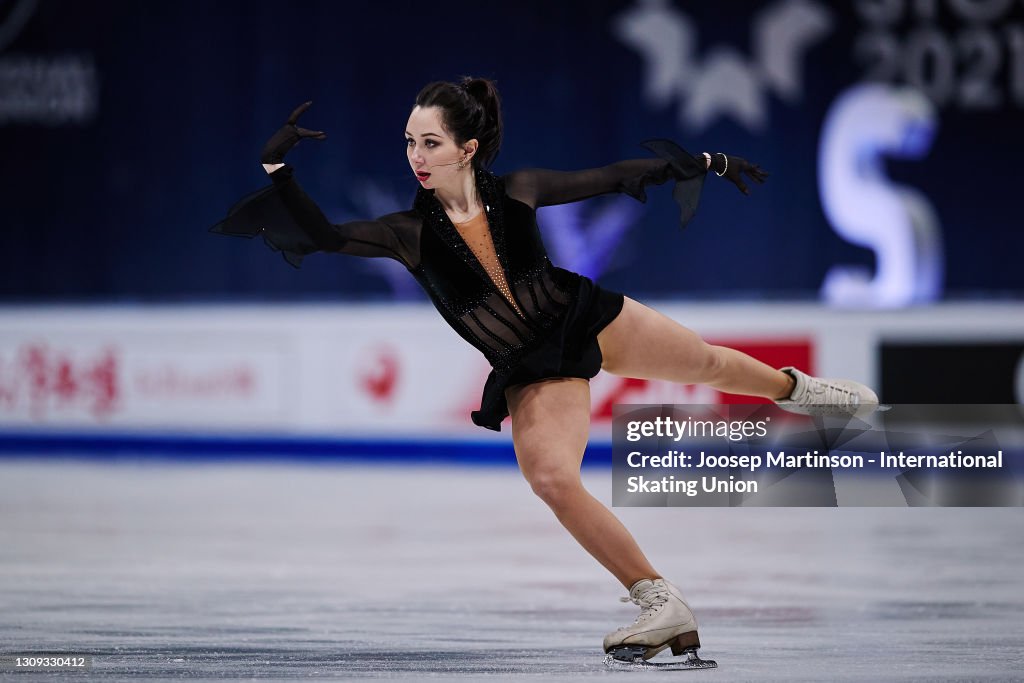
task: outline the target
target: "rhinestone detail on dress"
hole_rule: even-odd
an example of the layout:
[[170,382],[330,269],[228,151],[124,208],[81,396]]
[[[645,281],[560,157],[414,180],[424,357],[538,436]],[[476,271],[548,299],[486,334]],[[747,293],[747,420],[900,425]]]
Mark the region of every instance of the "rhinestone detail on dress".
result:
[[472,251],[500,292],[522,318],[527,318],[513,297],[504,272],[498,260],[485,212],[483,211],[467,221],[453,223],[460,235]]

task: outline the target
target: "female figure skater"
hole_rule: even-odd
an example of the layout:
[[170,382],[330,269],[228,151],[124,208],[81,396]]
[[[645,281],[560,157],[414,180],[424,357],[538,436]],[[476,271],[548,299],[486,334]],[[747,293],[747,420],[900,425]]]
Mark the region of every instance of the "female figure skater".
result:
[[448,324],[484,354],[493,367],[485,385],[480,410],[471,412],[474,424],[496,431],[510,414],[514,447],[520,469],[532,488],[579,543],[629,590],[630,599],[642,609],[635,623],[605,637],[604,652],[648,659],[669,646],[676,655],[687,653],[683,666],[714,666],[697,658],[697,621],[679,590],[652,566],[622,523],[581,485],[580,467],[588,436],[591,405],[588,380],[602,370],[623,376],[705,384],[725,392],[765,397],[796,412],[862,414],[878,404],[873,391],[853,381],[817,379],[792,368],[775,369],[733,349],[706,344],[696,333],[629,297],[603,289],[587,278],[557,267],[549,261],[536,224],[535,209],[619,191],[646,202],[645,186],[673,180],[684,223],[693,215],[706,172],[712,170],[748,194],[742,174],[761,184],[767,174],[742,158],[717,153],[692,156],[667,140],[645,143],[658,157],[623,161],[574,173],[529,168],[498,177],[487,170],[500,148],[503,127],[499,95],[492,80],[465,77],[459,83],[433,82],[419,92],[404,132],[408,162],[420,185],[412,210],[333,226],[294,180],[292,167],[284,163],[285,154],[303,138],[326,139],[325,133],[297,127],[297,119],[312,103],[303,103],[265,145],[261,161],[274,183],[240,201],[212,231],[250,237],[258,234],[296,266],[307,253],[323,251],[397,259],[417,279]]

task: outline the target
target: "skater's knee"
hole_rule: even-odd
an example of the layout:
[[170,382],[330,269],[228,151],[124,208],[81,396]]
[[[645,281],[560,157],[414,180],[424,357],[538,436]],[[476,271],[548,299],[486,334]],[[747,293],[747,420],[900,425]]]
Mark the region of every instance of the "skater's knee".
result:
[[527,478],[533,492],[546,503],[550,506],[555,507],[568,500],[583,487],[578,473],[564,470],[547,470],[531,473]]
[[725,373],[727,362],[726,349],[719,346],[710,345],[706,343],[702,345],[701,355],[697,364],[697,372],[699,376],[695,381],[702,384],[714,383],[719,380]]

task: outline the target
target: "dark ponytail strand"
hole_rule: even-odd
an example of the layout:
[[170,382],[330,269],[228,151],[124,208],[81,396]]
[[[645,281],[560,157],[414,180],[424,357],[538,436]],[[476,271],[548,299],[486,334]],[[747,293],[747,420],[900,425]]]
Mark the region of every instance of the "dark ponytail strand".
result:
[[487,79],[466,76],[462,78],[460,84],[467,93],[482,106],[485,114],[485,122],[480,134],[476,136],[480,144],[478,151],[474,158],[479,158],[481,167],[489,167],[499,153],[502,141],[503,131],[503,122],[501,110],[501,99],[494,81]]

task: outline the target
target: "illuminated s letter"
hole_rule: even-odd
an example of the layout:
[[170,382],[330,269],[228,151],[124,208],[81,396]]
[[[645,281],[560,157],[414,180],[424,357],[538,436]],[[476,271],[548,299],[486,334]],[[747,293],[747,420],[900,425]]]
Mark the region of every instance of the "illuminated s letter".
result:
[[828,271],[822,289],[823,298],[834,305],[892,307],[933,301],[942,294],[943,260],[940,226],[935,212],[924,195],[908,187],[895,184],[884,174],[883,157],[922,158],[930,148],[937,118],[932,104],[915,90],[876,84],[854,86],[840,95],[827,113],[819,149],[819,190],[824,211],[833,229],[848,242],[873,250],[877,262],[873,278],[867,269],[849,266],[835,266]]

